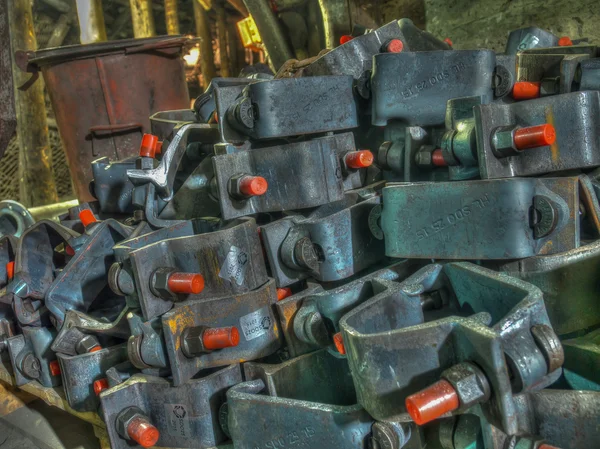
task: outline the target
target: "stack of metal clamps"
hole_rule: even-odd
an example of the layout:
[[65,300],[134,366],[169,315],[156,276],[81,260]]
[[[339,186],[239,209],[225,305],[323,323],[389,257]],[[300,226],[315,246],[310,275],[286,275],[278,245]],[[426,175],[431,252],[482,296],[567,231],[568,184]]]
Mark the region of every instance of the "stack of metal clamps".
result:
[[505,55],[486,50],[456,50],[404,19],[361,34],[309,61],[288,61],[277,75],[215,79],[190,110],[163,111],[151,117],[153,133],[144,136],[138,157],[119,161],[95,160],[91,190],[97,201],[80,205],[56,222],[39,220],[19,236],[0,240],[0,327],[3,368],[13,371],[18,386],[35,380],[47,388],[61,386],[72,409],[98,412],[105,422],[113,449],[140,447],[206,448],[229,443],[236,449],[336,448],[345,449],[593,449],[600,440],[600,283],[600,55],[598,47],[529,27],[510,34]]

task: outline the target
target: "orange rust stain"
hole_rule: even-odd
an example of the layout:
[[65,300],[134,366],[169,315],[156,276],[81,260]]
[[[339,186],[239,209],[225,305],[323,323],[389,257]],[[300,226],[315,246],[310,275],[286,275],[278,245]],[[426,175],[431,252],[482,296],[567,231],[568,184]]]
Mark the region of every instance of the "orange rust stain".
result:
[[224,283],[224,279],[218,276],[218,275],[220,271],[220,262],[219,264],[218,256],[216,251],[213,250],[208,253],[208,261],[211,266],[211,272],[215,274],[213,277],[216,282],[221,285]]
[[[173,335],[180,335],[185,328],[194,326],[195,324],[193,315],[189,309],[184,312],[184,311],[180,309],[180,313],[177,314],[167,321],[166,322],[170,330]],[[179,338],[176,338],[175,343],[175,350],[179,350],[181,344]]]
[[[28,402],[32,401],[26,397],[30,395],[23,394],[22,392],[11,391],[11,389],[4,386],[5,385],[0,384],[0,416],[6,416],[12,413],[22,407]],[[20,392],[22,397],[17,396]]]
[[[558,145],[558,137],[550,147],[552,162],[557,165],[559,161],[560,151]],[[553,107],[549,106],[545,108],[546,123],[551,125],[555,127],[554,117],[552,108]]]

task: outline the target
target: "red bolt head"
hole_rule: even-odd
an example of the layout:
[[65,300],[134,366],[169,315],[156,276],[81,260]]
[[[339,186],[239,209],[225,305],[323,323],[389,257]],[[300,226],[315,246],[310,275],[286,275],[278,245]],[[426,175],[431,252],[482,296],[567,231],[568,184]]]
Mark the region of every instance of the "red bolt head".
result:
[[168,287],[171,292],[177,294],[199,294],[204,288],[204,279],[202,275],[197,273],[181,273],[177,272],[170,275],[167,282]]
[[143,134],[142,141],[140,147],[139,155],[142,157],[149,157],[154,158],[156,153],[156,146],[158,142],[158,137],[154,135],[150,134]]
[[97,345],[93,347],[87,352],[90,353],[91,353],[99,351],[103,349],[100,345]]
[[356,169],[365,168],[371,166],[374,160],[374,157],[371,151],[367,150],[360,150],[347,153],[344,158],[346,164],[349,168]]
[[445,38],[444,41],[446,43],[450,46],[452,47],[453,45],[453,43],[451,39],[449,38]]
[[566,36],[562,36],[564,37],[559,38],[558,42],[558,46],[572,46],[573,44],[572,40],[568,37]]
[[435,166],[440,167],[444,167],[448,165],[445,160],[441,149],[436,149],[432,152],[431,156],[432,158],[432,164]]
[[65,248],[65,253],[70,256],[74,256],[75,255],[75,251],[70,245],[66,245]]
[[160,436],[158,429],[142,417],[137,417],[132,419],[127,427],[127,432],[130,438],[136,442],[141,446],[147,448],[154,446],[157,442]]
[[544,125],[533,126],[517,129],[514,133],[514,141],[515,147],[519,150],[534,148],[551,145],[556,141],[556,135],[555,128],[550,124],[542,124]]
[[204,347],[209,350],[222,349],[229,347],[234,347],[238,345],[240,340],[240,336],[237,327],[233,326],[234,327],[212,328],[206,329],[202,335]]
[[540,444],[542,445],[538,446],[538,449],[560,449],[558,447],[546,444]]
[[266,193],[268,189],[268,183],[266,179],[262,177],[258,176],[243,176],[239,182],[239,187],[240,191],[243,195],[250,196],[258,196],[262,195]]
[[334,334],[333,339],[334,344],[337,350],[340,354],[345,355],[346,353],[342,335],[341,332],[337,332],[339,333]]
[[277,288],[277,300],[280,301],[292,295],[292,291],[291,289],[286,287],[287,288]]
[[96,395],[97,396],[104,390],[109,388],[108,380],[104,378],[100,379],[93,382],[93,388]]
[[342,45],[352,40],[353,38],[353,36],[349,35],[342,35],[339,40],[340,45]]
[[438,418],[446,413],[456,410],[459,406],[459,401],[458,396],[453,386],[447,380],[440,380],[434,384],[406,398],[405,403],[407,411],[413,420],[418,425],[423,425]]
[[391,39],[385,46],[385,51],[388,53],[399,53],[403,51],[404,46],[403,42],[400,39],[396,38],[395,39]]
[[13,261],[11,261],[6,264],[6,268],[7,276],[8,280],[12,280],[14,276],[14,272],[15,262]]
[[519,82],[515,82],[513,86],[512,95],[515,100],[524,100],[536,98],[540,97],[540,82],[532,82],[523,81]]
[[79,213],[79,217],[82,224],[86,227],[93,223],[97,222],[97,220],[95,216],[92,211],[88,209],[84,209]]
[[53,376],[57,376],[61,374],[61,369],[58,360],[54,360],[49,363],[49,367],[51,375]]

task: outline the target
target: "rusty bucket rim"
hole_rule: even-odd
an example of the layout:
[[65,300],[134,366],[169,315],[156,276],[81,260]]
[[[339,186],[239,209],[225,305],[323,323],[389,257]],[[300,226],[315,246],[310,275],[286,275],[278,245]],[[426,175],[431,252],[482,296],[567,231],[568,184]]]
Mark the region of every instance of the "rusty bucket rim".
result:
[[[137,39],[133,38],[87,44],[77,44],[40,50],[31,52],[27,52],[27,64],[34,65],[40,67],[55,65],[79,59],[84,59],[125,52],[132,49],[142,52],[175,47],[182,47],[191,39],[183,35],[165,35],[154,37]],[[151,46],[148,44],[164,44],[157,47]],[[145,50],[144,46],[150,46]]]

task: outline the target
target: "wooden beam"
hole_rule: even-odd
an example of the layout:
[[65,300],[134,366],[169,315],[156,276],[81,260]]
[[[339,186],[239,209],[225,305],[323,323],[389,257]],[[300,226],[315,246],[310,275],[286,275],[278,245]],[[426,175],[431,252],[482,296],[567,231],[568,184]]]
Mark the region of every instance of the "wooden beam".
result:
[[[58,202],[52,167],[51,147],[49,142],[43,80],[40,78],[25,91],[15,89],[15,102],[17,117],[17,132],[19,144],[19,174],[20,190],[19,201],[28,207]],[[14,60],[14,52],[18,50],[33,51],[37,50],[37,44],[30,0],[9,0],[8,4],[10,41],[13,49],[12,56],[13,76],[15,88],[24,84],[30,78],[31,74],[20,71],[17,67]]]

